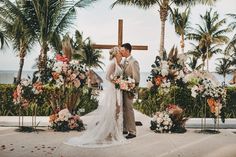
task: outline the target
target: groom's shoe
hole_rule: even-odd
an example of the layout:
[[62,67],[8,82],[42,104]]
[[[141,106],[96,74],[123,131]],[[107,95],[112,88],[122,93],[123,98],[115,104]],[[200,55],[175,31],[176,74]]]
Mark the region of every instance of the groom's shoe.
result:
[[126,136],[126,140],[127,139],[135,138],[137,136],[133,134],[130,134],[130,133]]
[[128,134],[128,131],[123,131],[123,134]]

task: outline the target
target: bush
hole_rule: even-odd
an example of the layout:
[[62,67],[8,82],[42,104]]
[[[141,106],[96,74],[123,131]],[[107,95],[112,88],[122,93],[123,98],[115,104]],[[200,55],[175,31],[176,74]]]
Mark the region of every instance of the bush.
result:
[[[18,116],[20,111],[21,116],[22,115],[27,116],[32,116],[34,113],[34,105],[30,105],[27,109],[19,111],[19,106],[14,104],[13,101],[13,91],[14,91],[16,87],[15,85],[5,84],[0,84],[0,116]],[[81,100],[77,107],[76,105],[76,109],[74,112],[80,111],[80,115],[83,115],[92,111],[96,109],[98,105],[98,102],[96,98],[92,97],[91,96],[91,90],[87,91],[89,92],[85,92],[82,96],[81,94]],[[52,114],[53,112],[52,106],[50,105],[48,101],[45,101],[42,105],[38,106],[37,107],[37,116],[48,116]],[[45,91],[41,99],[48,100],[50,99],[50,90],[53,90],[49,88]]]
[[[166,104],[172,103],[176,104],[183,108],[185,112],[185,116],[190,117],[202,117],[203,115],[203,105],[205,105],[205,99],[198,97],[195,100],[191,95],[191,90],[185,87],[183,88],[175,87],[171,87],[170,94],[166,95],[166,96],[158,92],[150,92],[149,89],[145,88],[140,88],[139,91],[139,101],[134,102],[134,108],[149,116],[151,116],[158,111],[162,111]],[[236,118],[236,87],[227,87],[227,91],[226,104],[223,108],[225,118]],[[207,117],[211,117],[212,115],[209,110],[209,106],[207,104],[207,110],[206,115]]]

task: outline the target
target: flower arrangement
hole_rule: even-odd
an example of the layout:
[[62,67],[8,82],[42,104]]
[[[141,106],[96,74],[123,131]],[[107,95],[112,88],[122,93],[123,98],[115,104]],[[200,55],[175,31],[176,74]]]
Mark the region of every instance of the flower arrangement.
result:
[[13,94],[13,100],[14,104],[20,105],[20,107],[24,108],[24,109],[30,106],[30,104],[34,103],[37,104],[42,104],[43,102],[42,98],[41,100],[41,95],[43,91],[43,87],[44,89],[42,82],[39,81],[33,82],[29,79],[22,79],[20,83],[17,86]]
[[75,107],[80,101],[80,97],[83,91],[84,84],[85,86],[86,84],[86,78],[87,80],[86,72],[83,65],[78,62],[80,61],[74,60],[69,61],[69,59],[65,56],[58,54],[57,54],[54,60],[48,65],[48,69],[50,69],[51,70],[49,78],[49,87],[53,88],[52,92],[48,94],[52,95],[51,96],[50,103],[53,109],[58,108],[68,108],[71,113],[72,113]]
[[72,115],[69,111],[68,109],[62,109],[61,111],[57,112],[49,117],[49,121],[51,124],[51,128],[56,131],[64,131],[75,130],[80,131],[85,129],[84,126],[83,121],[81,120],[79,115]]
[[208,105],[212,114],[214,114],[215,117],[217,117],[221,114],[221,110],[224,102],[226,98],[226,91],[223,86],[220,86],[213,84],[211,80],[206,78],[202,78],[204,79],[199,80],[198,84],[194,85],[191,89],[191,96],[195,98],[198,96],[203,97],[201,98],[206,98],[207,102]]
[[161,133],[171,133],[172,121],[168,112],[164,111],[162,112],[156,112],[155,116],[154,114],[152,121],[151,119],[151,126],[150,128],[156,132]]
[[158,55],[152,67],[151,75],[148,77],[147,82],[147,87],[152,90],[156,91],[159,88],[163,88],[167,93],[171,84],[183,85],[186,81],[185,78],[186,68],[184,68],[184,66],[179,63],[179,59],[177,56],[173,57],[173,56],[165,60],[162,60]]
[[177,133],[181,133],[186,132],[185,125],[186,122],[188,118],[184,117],[183,114],[183,109],[181,108],[177,105],[173,104],[168,104],[166,110],[161,112],[156,112],[156,113],[151,121],[151,125],[150,129],[153,130],[158,133],[173,133],[171,132]]

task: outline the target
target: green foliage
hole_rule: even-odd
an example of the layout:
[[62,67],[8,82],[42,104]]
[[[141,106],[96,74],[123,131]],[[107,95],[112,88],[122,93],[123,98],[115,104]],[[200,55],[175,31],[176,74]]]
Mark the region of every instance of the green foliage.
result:
[[13,100],[13,92],[15,88],[15,85],[1,85],[0,83],[0,115],[7,115],[12,116],[17,112],[17,108],[14,104],[12,100]]
[[[139,93],[139,101],[134,102],[134,108],[149,116],[153,116],[154,113],[162,110],[164,106],[162,105],[166,105],[169,103],[174,103],[182,108],[183,108],[186,117],[202,117],[203,115],[203,111],[205,107],[205,103],[206,105],[206,116],[208,117],[212,117],[212,113],[210,113],[209,107],[203,98],[199,97],[198,96],[195,100],[191,95],[191,90],[187,88],[173,87],[171,87],[170,94],[164,97],[161,93],[157,92],[155,93],[150,92],[149,89],[144,88],[140,88]],[[221,115],[227,118],[236,118],[236,88],[234,87],[227,87],[227,94],[226,101],[225,105],[222,110],[224,111],[225,115]]]
[[[13,92],[16,88],[15,85],[6,85],[0,84],[0,116],[15,116],[19,115],[19,106],[15,105],[13,102]],[[75,112],[78,112],[80,109],[80,115],[83,115],[92,111],[96,109],[98,105],[98,102],[96,98],[91,96],[91,89],[89,89],[88,92],[83,92],[80,103],[74,108],[76,108]],[[48,101],[50,98],[50,93],[52,89],[48,88],[44,93],[43,91],[42,99],[48,100],[43,103],[44,104],[38,105],[37,106],[37,116],[48,116],[52,114],[53,113],[53,109],[49,103]],[[35,104],[31,104],[26,110],[20,110],[20,114],[26,116],[30,116],[34,115]]]

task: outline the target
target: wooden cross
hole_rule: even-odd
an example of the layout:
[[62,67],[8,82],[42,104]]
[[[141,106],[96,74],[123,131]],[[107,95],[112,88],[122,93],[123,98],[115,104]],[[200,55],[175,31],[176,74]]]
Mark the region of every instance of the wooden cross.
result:
[[[123,20],[121,19],[119,19],[118,24],[118,45],[114,45],[98,44],[94,44],[91,46],[95,49],[110,49],[116,46],[121,47],[123,40]],[[132,50],[148,50],[148,46],[138,45],[132,45]]]

